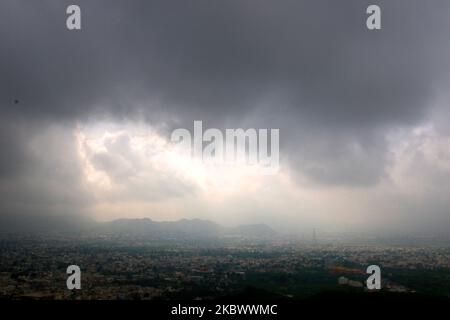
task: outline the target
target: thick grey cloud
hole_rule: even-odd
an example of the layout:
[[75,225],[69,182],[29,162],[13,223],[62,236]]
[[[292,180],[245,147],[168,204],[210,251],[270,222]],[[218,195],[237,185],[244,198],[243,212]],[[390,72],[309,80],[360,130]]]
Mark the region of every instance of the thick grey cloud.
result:
[[[417,1],[379,2],[383,9],[383,31],[369,32],[365,27],[365,9],[368,5],[363,1],[348,1],[341,3],[330,1],[235,1],[131,1],[125,4],[121,1],[79,1],[83,15],[83,31],[71,33],[65,29],[65,11],[68,1],[30,3],[26,1],[7,1],[2,3],[2,86],[6,89],[2,109],[32,117],[71,118],[104,109],[118,116],[129,115],[130,111],[144,109],[151,120],[157,112],[177,113],[190,118],[221,117],[241,118],[239,114],[249,112],[272,96],[271,111],[277,113],[279,106],[289,106],[290,116],[312,118],[320,124],[363,127],[382,124],[415,122],[422,117],[436,81],[440,81],[446,73],[447,40],[449,5],[444,1],[433,1],[433,6]],[[21,98],[19,106],[12,103],[14,98]]]
[[[75,121],[94,121],[105,116],[120,119],[142,119],[168,129],[178,126],[192,127],[192,120],[204,120],[209,127],[268,127],[281,129],[282,156],[296,174],[307,176],[311,181],[328,186],[373,186],[384,176],[388,153],[387,133],[394,129],[417,125],[429,118],[439,94],[446,91],[449,78],[448,59],[449,54],[450,6],[449,1],[376,1],[382,8],[382,31],[368,31],[365,26],[365,8],[374,1],[233,0],[229,1],[75,1],[82,7],[82,31],[69,32],[65,27],[65,8],[74,1],[45,1],[5,0],[0,5],[0,77],[1,151],[0,174],[14,180],[14,175],[35,168],[26,147],[28,136],[17,124],[39,128],[53,122],[73,129]],[[97,165],[108,166],[107,160],[98,158]],[[11,179],[1,182],[6,189]]]
[[72,132],[66,128],[48,122],[38,123],[27,121],[16,121],[9,125],[5,120],[2,126],[2,148],[0,180],[0,190],[3,195],[0,204],[0,213],[33,213],[37,214],[80,213],[82,207],[93,201],[82,182],[82,169],[78,160],[77,149]]

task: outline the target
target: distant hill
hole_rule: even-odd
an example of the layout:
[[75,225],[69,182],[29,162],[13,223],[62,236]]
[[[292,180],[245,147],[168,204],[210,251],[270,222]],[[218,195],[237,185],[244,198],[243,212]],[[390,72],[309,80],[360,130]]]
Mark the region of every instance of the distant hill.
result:
[[121,219],[99,224],[96,229],[96,232],[108,234],[149,235],[157,237],[176,237],[180,236],[187,237],[223,237],[230,236],[251,238],[272,237],[276,235],[276,232],[268,226],[263,224],[248,225],[244,225],[232,228],[222,226],[218,224],[207,220],[195,219],[190,220],[186,219],[170,222],[157,222],[147,218],[141,219]]
[[276,232],[265,224],[243,225],[235,227],[225,227],[209,220],[193,219],[183,219],[176,221],[170,221],[158,222],[148,218],[136,219],[119,219],[107,222],[96,222],[90,219],[84,217],[73,215],[38,215],[2,214],[0,217],[0,233],[17,233],[38,234],[61,233],[97,235],[138,236],[147,236],[153,238],[199,238],[222,237],[266,238],[275,236]]
[[210,221],[197,219],[190,220],[184,219],[178,221],[168,222],[157,222],[147,218],[141,219],[120,219],[108,222],[100,223],[96,226],[95,231],[98,232],[108,234],[129,234],[142,235],[165,236],[170,237],[187,235],[194,236],[211,236],[218,235],[224,231],[224,227]]

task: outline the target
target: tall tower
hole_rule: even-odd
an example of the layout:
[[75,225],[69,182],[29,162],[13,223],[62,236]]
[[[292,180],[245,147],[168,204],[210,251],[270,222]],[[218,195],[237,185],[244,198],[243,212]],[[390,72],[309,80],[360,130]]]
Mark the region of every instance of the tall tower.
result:
[[317,229],[313,228],[312,237],[312,244],[315,245],[317,244],[316,230]]

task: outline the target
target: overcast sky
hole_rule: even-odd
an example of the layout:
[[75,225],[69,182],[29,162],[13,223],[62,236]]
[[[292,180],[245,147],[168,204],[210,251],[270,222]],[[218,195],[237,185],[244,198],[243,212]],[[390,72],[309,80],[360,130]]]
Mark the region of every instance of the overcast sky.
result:
[[[264,223],[289,231],[306,230],[397,232],[443,232],[450,228],[450,1],[415,1],[230,0],[112,1],[58,1],[2,0],[0,9],[0,214],[86,214],[100,220],[128,217],[149,217],[156,220],[187,218],[209,219],[225,224]],[[281,168],[276,175],[262,176],[244,167],[212,168],[192,159],[173,157],[170,132],[179,127],[193,129],[193,120],[202,120],[204,128],[279,128]],[[66,30],[66,7],[74,2],[82,8],[82,31]],[[366,28],[366,7],[377,3],[382,9],[382,30],[370,31]]]

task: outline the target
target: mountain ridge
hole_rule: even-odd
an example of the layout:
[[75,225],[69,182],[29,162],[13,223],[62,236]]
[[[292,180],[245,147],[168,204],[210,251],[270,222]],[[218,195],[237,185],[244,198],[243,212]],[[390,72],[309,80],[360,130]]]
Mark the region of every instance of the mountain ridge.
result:
[[0,216],[0,233],[6,234],[11,233],[23,233],[38,234],[47,233],[65,233],[110,235],[114,234],[119,235],[133,235],[162,237],[224,237],[231,236],[252,238],[269,237],[277,236],[277,232],[265,224],[251,224],[239,225],[235,227],[228,227],[209,220],[199,219],[182,219],[174,221],[156,221],[149,218],[122,218],[109,221],[99,222],[86,217],[71,215],[33,215],[29,214],[25,215],[6,215],[4,214]]

